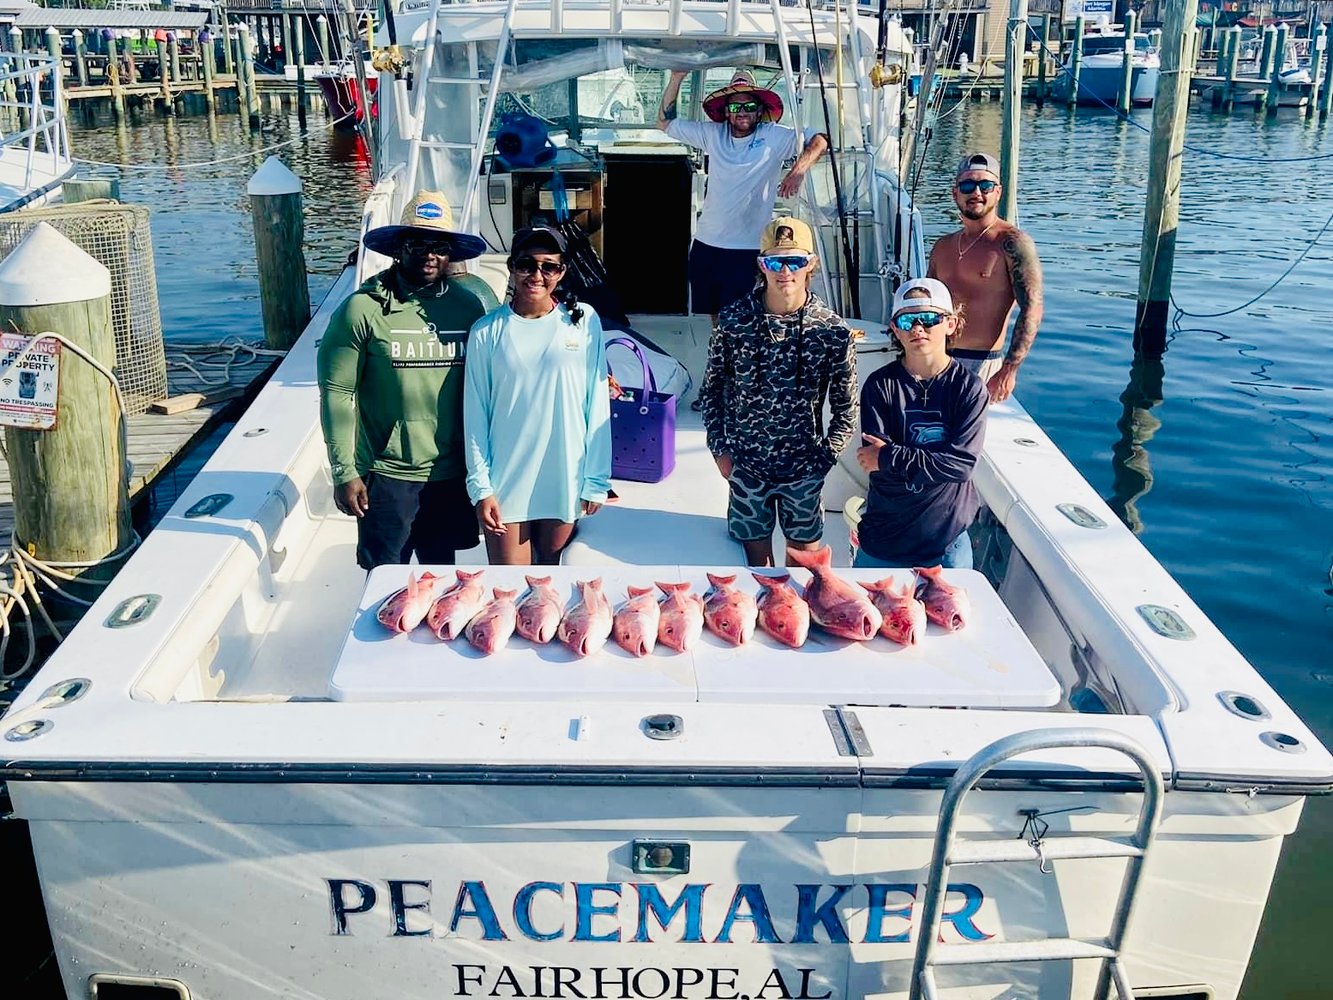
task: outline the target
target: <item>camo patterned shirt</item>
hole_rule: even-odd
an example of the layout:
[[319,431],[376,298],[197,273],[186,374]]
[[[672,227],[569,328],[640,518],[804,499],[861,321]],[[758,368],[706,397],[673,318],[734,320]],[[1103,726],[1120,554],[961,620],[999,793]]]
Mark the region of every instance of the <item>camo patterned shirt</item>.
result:
[[[710,453],[730,455],[736,466],[768,482],[788,482],[826,475],[857,426],[857,374],[851,329],[812,292],[802,310],[784,317],[765,312],[761,289],[723,309],[710,341],[708,364],[699,394]],[[826,397],[831,411],[828,428],[824,429],[823,404]]]

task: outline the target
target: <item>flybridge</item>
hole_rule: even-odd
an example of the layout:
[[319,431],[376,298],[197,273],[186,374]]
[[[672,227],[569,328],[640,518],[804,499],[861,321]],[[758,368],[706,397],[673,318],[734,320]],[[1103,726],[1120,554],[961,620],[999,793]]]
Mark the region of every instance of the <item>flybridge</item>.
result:
[[[712,944],[908,943],[920,885],[898,882],[762,884],[741,882],[731,889],[715,883],[688,883],[678,889],[657,883],[533,881],[501,896],[480,880],[459,882],[446,920],[437,922],[449,935],[494,942],[508,940]],[[328,878],[327,883],[332,936],[351,935],[356,927],[372,933],[396,937],[434,937],[439,933],[431,914],[436,885],[430,879],[388,879],[380,881]],[[991,937],[975,920],[986,899],[981,889],[969,883],[952,883],[943,919],[963,941],[983,941]],[[865,911],[864,926],[853,936],[838,908]],[[710,921],[705,913],[706,896],[710,911],[721,916]],[[726,900],[725,911],[716,906],[719,897]]]

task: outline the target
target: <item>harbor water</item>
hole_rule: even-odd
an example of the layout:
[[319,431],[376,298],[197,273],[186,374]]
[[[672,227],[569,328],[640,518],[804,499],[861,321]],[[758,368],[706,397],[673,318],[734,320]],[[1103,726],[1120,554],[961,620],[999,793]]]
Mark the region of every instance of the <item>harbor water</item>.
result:
[[[1035,348],[1020,374],[1017,394],[1084,475],[1244,654],[1326,742],[1333,742],[1333,377],[1325,339],[1333,328],[1333,230],[1327,180],[1333,165],[1333,124],[1194,111],[1189,119],[1174,297],[1182,313],[1163,362],[1133,364],[1131,344],[1147,173],[1149,111],[1135,112],[1132,124],[1104,111],[1048,106],[1023,113],[1018,222],[1035,237],[1045,268],[1046,313]],[[371,185],[370,163],[354,136],[333,133],[317,112],[301,138],[294,114],[269,116],[256,134],[238,117],[164,119],[77,129],[71,139],[77,156],[137,168],[119,170],[123,199],[150,206],[163,321],[169,344],[262,336],[251,224],[245,185],[268,147],[296,139],[276,152],[305,184],[307,258],[314,302],[325,294],[354,246],[361,203]],[[1307,807],[1302,831],[1288,842],[1247,980],[1246,1000],[1326,999],[1333,981],[1333,955],[1324,938],[1326,902],[1333,893],[1333,801],[1314,798]],[[953,227],[949,188],[951,167],[964,150],[999,151],[1000,111],[996,103],[962,103],[946,107],[925,150],[926,172],[917,194],[929,240]],[[1305,258],[1276,287],[1263,295],[1303,253]]]

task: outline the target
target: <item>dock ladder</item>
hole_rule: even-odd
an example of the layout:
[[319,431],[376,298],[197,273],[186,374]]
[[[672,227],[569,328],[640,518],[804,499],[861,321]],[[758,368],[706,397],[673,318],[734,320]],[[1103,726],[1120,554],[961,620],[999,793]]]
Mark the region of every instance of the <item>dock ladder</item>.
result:
[[[923,915],[910,984],[910,1000],[938,1000],[934,971],[935,967],[1100,958],[1102,964],[1093,998],[1106,1000],[1113,981],[1119,1000],[1134,1000],[1122,953],[1145,861],[1159,822],[1163,793],[1162,777],[1147,751],[1137,742],[1112,730],[1089,728],[1035,730],[1004,737],[976,752],[954,775],[943,795],[924,901]],[[1062,836],[1046,840],[992,839],[955,842],[955,829],[963,800],[988,771],[1012,757],[1033,751],[1065,748],[1103,748],[1119,751],[1136,762],[1144,780],[1144,795],[1135,832],[1132,837],[1094,837]],[[1059,859],[1126,857],[1127,864],[1109,935],[1099,942],[1060,937],[1017,942],[942,944],[938,940],[951,865],[1037,861],[1045,872],[1047,861]]]

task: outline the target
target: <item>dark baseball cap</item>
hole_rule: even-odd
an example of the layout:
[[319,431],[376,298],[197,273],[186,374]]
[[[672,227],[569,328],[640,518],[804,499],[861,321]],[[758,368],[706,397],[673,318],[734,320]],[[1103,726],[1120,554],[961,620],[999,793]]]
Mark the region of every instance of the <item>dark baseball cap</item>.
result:
[[566,251],[566,241],[563,235],[553,227],[542,225],[522,229],[514,236],[511,248],[511,256],[517,256],[523,253],[557,253],[563,255]]
[[975,152],[965,156],[959,161],[956,171],[956,178],[972,171],[983,171],[991,173],[999,181],[1001,168],[998,159],[988,153],[980,152]]

